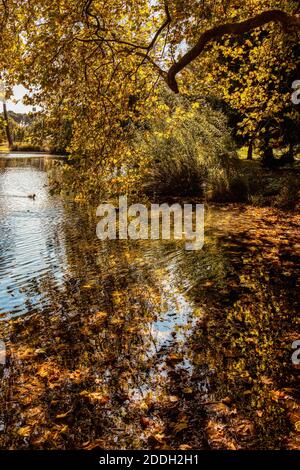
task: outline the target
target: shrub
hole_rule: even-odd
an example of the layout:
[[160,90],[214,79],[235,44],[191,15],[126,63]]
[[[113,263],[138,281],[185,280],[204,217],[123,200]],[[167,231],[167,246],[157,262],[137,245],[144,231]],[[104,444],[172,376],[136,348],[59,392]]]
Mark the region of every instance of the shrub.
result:
[[153,198],[200,196],[204,194],[207,200],[220,201],[243,201],[247,199],[248,186],[240,172],[238,159],[227,123],[227,119],[221,111],[216,111],[203,99],[197,102],[193,102],[166,92],[158,102],[156,115],[128,125],[117,148],[113,149],[109,158],[99,157],[97,161],[92,158],[73,155],[73,165],[65,165],[62,169],[63,174],[58,185],[61,188],[67,187],[67,192],[75,194],[76,200],[92,200],[103,196],[108,199],[127,194],[132,200],[146,196]]
[[286,178],[283,182],[279,193],[275,199],[275,206],[281,209],[289,210],[290,209],[294,209],[298,203],[300,187],[300,183],[294,178],[290,176]]
[[185,99],[176,97],[166,96],[165,101],[166,116],[156,119],[146,131],[137,133],[135,143],[135,150],[145,155],[149,162],[150,171],[143,184],[145,193],[153,195],[177,195],[185,196],[202,194],[203,184],[207,178],[211,178],[212,170],[220,167],[221,155],[232,150],[233,146],[226,119],[221,112],[213,110],[205,101],[192,103]]
[[31,143],[23,142],[21,143],[20,143],[13,145],[11,149],[12,151],[27,152],[39,152],[46,151],[38,145],[33,144]]

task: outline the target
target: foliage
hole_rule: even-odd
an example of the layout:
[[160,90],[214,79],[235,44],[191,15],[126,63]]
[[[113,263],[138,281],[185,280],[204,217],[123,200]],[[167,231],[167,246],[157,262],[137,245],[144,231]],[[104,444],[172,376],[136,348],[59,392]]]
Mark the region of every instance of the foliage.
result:
[[[298,76],[300,69],[298,36],[294,34],[285,35],[277,25],[271,25],[237,37],[226,36],[214,45],[208,48],[202,59],[201,68],[196,65],[192,68],[197,77],[195,88],[211,94],[213,89],[217,95],[222,97],[228,105],[238,113],[239,118],[236,129],[237,135],[242,137],[245,142],[249,143],[254,141],[264,152],[264,147],[269,145],[274,148],[282,147],[295,140],[295,129],[299,126],[300,118],[299,110],[291,102],[292,83]],[[236,9],[232,16],[234,20],[241,19],[247,15],[247,10],[253,14],[261,9],[263,2],[252,1]],[[268,2],[269,7],[287,6],[287,2]]]
[[[2,56],[2,77],[6,83],[8,96],[14,83],[22,83],[32,92],[28,102],[41,107],[40,120],[36,127],[38,139],[50,139],[51,146],[60,134],[63,140],[58,142],[58,150],[66,149],[84,172],[78,179],[80,194],[84,178],[86,186],[84,197],[95,192],[99,175],[108,175],[115,169],[119,191],[127,189],[118,179],[124,166],[140,165],[139,161],[133,162],[128,150],[132,127],[141,126],[158,111],[158,101],[165,85],[171,86],[168,73],[179,65],[206,30],[214,31],[225,22],[236,24],[254,15],[260,15],[277,8],[278,15],[256,26],[251,20],[246,33],[230,34],[220,37],[212,35],[211,41],[182,68],[180,78],[176,77],[182,94],[197,101],[204,95],[219,93],[228,104],[239,112],[241,119],[239,130],[247,140],[263,135],[265,120],[270,121],[266,146],[273,137],[277,145],[286,144],[287,136],[299,121],[298,113],[290,103],[290,82],[297,70],[299,60],[295,33],[298,27],[297,16],[293,16],[298,5],[296,1],[255,0],[238,2],[209,1],[204,3],[193,0],[182,2],[175,0],[154,2],[125,0],[110,1],[88,0],[54,2],[50,0],[8,0],[3,11],[3,26],[1,30]],[[138,181],[128,172],[128,186],[133,187]],[[77,179],[72,177],[74,187]]]
[[276,197],[275,201],[275,205],[281,209],[285,210],[294,209],[299,201],[300,186],[299,181],[291,176],[286,178],[283,182],[279,193]]
[[[16,209],[16,198],[4,206],[3,266],[8,274],[2,293],[7,302],[1,312],[0,336],[5,341],[9,367],[0,365],[0,448],[21,449],[247,449],[300,448],[299,375],[291,360],[291,344],[298,339],[297,259],[295,254],[299,245],[299,214],[293,210],[300,189],[294,178],[276,178],[260,168],[238,160],[224,113],[228,114],[240,141],[260,146],[262,151],[298,144],[299,111],[290,101],[291,83],[299,72],[300,1],[288,0],[154,0],[6,0],[0,3],[0,77],[5,86],[5,98],[9,100],[14,84],[23,84],[28,90],[27,104],[39,109],[25,128],[14,119],[14,133],[26,145],[43,145],[69,155],[63,165],[36,159],[33,182],[42,181],[35,200],[13,193],[4,198],[20,197],[20,214]],[[101,244],[95,237],[95,215],[64,198],[49,198],[54,205],[47,206],[48,190],[39,171],[48,165],[53,168],[52,189],[81,202],[106,200],[125,193],[134,199],[146,195],[203,195],[206,201],[236,202],[230,206],[208,205],[206,213],[206,238],[203,250],[186,253],[181,242],[146,242],[142,245],[119,240]],[[19,163],[9,158],[1,161],[5,189],[20,180]],[[236,201],[255,201],[256,207],[239,206]],[[14,271],[15,253],[22,259]],[[18,169],[18,178],[9,170],[15,165]],[[22,227],[22,235],[16,240],[15,231]]]
[[34,145],[46,149],[52,153],[66,155],[72,138],[72,124],[70,120],[57,110],[54,113],[52,110],[44,113],[40,112],[36,112],[32,117],[31,125],[27,129],[26,136],[27,140]]
[[220,112],[214,111],[205,100],[198,101],[192,103],[188,100],[175,98],[168,94],[163,99],[162,111],[148,126],[144,132],[137,131],[137,140],[134,151],[149,161],[149,173],[144,192],[149,193],[172,195],[197,195],[201,194],[204,182],[208,175],[212,173],[212,169],[222,165],[222,155],[228,153],[233,150],[233,145],[225,116]]

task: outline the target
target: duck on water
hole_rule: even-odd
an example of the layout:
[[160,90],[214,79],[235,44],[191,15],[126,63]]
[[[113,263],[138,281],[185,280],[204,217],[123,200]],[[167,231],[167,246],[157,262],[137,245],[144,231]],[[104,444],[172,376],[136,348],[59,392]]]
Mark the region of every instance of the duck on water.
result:
[[32,194],[30,194],[26,196],[20,195],[1,195],[0,197],[8,197],[23,198],[29,198],[33,200],[37,199],[36,198],[36,194],[34,193]]

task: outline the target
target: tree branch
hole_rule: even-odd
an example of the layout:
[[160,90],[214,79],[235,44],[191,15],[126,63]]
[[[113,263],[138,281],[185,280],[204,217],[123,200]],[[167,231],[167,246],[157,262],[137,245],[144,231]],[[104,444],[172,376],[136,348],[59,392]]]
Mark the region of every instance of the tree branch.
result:
[[150,51],[154,46],[156,42],[160,35],[164,30],[171,22],[172,20],[170,12],[168,5],[167,0],[165,0],[164,3],[166,18],[162,25],[161,26],[158,30],[150,43],[148,47],[148,51]]
[[150,64],[163,79],[166,83],[167,81],[167,72],[162,69],[149,55],[141,52],[136,52],[135,54],[140,57],[143,58],[142,64],[139,65],[141,65],[146,61]]
[[179,94],[179,88],[176,79],[177,74],[199,56],[203,51],[208,43],[217,39],[221,38],[225,35],[241,35],[272,22],[279,23],[286,30],[294,29],[299,30],[300,28],[300,19],[299,15],[290,15],[283,11],[274,9],[264,12],[244,21],[236,23],[228,23],[220,25],[208,30],[203,33],[195,46],[191,48],[188,52],[181,57],[179,61],[172,65],[168,72],[167,83],[171,90]]
[[[91,17],[95,20],[97,24],[96,29],[93,33],[97,38],[87,38],[75,37],[75,40],[82,42],[90,43],[97,42],[109,43],[113,43],[121,45],[129,46],[133,48],[133,50],[145,50],[147,55],[154,47],[158,39],[164,30],[168,27],[172,20],[168,4],[168,0],[164,0],[165,19],[155,34],[153,38],[148,45],[135,44],[129,41],[123,40],[113,36],[111,38],[100,35],[99,32],[105,30],[101,25],[100,20],[97,15],[90,11],[94,0],[87,0],[83,8],[83,15],[87,18]],[[89,20],[88,23],[89,26]]]

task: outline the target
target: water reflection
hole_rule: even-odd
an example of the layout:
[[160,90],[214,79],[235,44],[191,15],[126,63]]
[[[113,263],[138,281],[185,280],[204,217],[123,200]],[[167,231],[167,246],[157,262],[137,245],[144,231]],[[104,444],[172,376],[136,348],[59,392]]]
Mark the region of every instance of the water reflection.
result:
[[[7,360],[2,370],[0,447],[5,448],[131,448],[273,448],[298,446],[296,423],[300,420],[297,387],[299,383],[298,370],[292,367],[289,346],[299,330],[296,257],[299,217],[295,214],[276,214],[271,209],[215,208],[207,211],[205,248],[198,252],[186,252],[182,244],[166,242],[118,242],[102,243],[96,240],[94,215],[48,194],[45,174],[35,162],[28,167],[5,168],[0,175],[1,193],[7,195],[0,201],[2,224],[0,272],[1,280],[2,336],[6,346]],[[25,195],[34,186],[37,197],[36,202],[23,198],[13,204],[8,196],[16,189]],[[21,315],[9,321],[9,316]]]
[[[47,177],[45,170],[54,159],[41,158],[25,159],[20,157],[16,159],[0,159],[0,212],[1,218],[0,243],[0,315],[5,318],[29,312],[29,308],[26,304],[25,290],[30,286],[41,280],[50,270],[59,280],[65,271],[64,236],[62,229],[63,215],[63,205],[59,199],[49,197],[47,186]],[[41,297],[31,296],[30,301],[30,309],[41,302]],[[37,194],[35,201],[27,196],[33,193]]]

